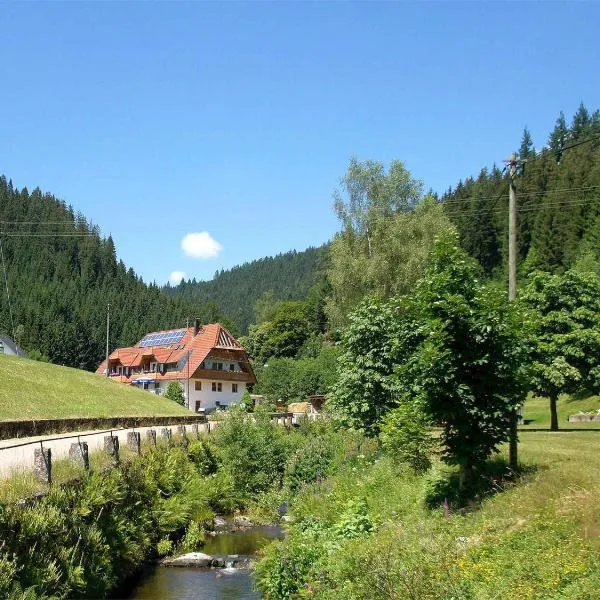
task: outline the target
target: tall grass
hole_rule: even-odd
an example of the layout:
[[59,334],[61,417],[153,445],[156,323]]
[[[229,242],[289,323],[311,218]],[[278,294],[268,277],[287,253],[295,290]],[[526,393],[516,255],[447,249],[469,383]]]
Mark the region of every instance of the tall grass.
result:
[[[297,598],[372,600],[396,598],[457,600],[484,599],[596,599],[600,565],[600,454],[597,450],[600,438],[595,432],[550,433],[522,433],[521,454],[525,469],[516,479],[498,470],[501,460],[482,478],[486,483],[466,502],[448,503],[438,496],[440,489],[451,490],[454,471],[437,463],[425,476],[397,467],[388,457],[350,461],[339,474],[302,490],[292,503],[291,514],[295,518],[287,539],[269,546],[257,568],[258,583],[266,599]],[[363,527],[366,520],[373,527]]]

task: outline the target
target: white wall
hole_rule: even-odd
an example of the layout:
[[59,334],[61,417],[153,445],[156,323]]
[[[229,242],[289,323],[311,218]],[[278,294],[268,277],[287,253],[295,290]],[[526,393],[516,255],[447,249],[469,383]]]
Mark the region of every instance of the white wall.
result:
[[[210,412],[216,408],[217,400],[221,406],[226,406],[232,403],[239,403],[246,388],[245,382],[234,382],[215,379],[207,380],[201,379],[202,390],[195,390],[195,380],[191,379],[189,383],[189,393],[190,399],[189,406],[190,410],[195,411],[196,401],[201,401],[200,407],[205,409],[206,412]],[[150,382],[148,391],[152,393],[158,393],[165,396],[170,381],[163,380],[159,382],[160,386],[159,389],[155,389],[155,384]],[[221,383],[222,392],[212,392],[212,382]],[[187,380],[181,380],[180,383],[183,388],[184,394],[187,399]],[[232,383],[237,383],[238,389],[237,393],[232,392]]]
[[[217,400],[222,407],[239,402],[246,388],[245,382],[234,382],[215,379],[209,380],[201,379],[202,391],[195,390],[194,380],[190,380],[190,401],[191,399],[190,409],[195,411],[195,404],[197,400],[201,400],[201,408],[203,408],[208,412],[215,409]],[[212,382],[221,383],[222,392],[212,392]],[[238,389],[237,393],[232,392],[232,383],[237,383]]]

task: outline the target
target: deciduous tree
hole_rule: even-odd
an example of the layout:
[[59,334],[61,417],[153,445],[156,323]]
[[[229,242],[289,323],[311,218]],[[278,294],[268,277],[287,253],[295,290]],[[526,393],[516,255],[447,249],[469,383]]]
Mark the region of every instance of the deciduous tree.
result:
[[532,275],[522,297],[524,304],[534,311],[531,320],[533,327],[533,356],[531,373],[534,392],[550,398],[551,430],[558,430],[557,400],[560,393],[574,393],[589,389],[600,389],[600,278],[595,273],[572,269],[563,275],[555,275],[539,272]]

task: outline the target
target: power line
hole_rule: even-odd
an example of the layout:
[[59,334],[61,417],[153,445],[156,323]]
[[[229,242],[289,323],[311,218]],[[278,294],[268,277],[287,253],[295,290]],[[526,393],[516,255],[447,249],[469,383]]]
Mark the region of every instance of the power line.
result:
[[[569,188],[558,188],[544,191],[524,192],[519,194],[519,198],[527,198],[531,196],[540,196],[549,195],[566,192],[581,192],[592,191],[596,189],[600,189],[600,185],[596,185],[592,186],[585,186]],[[495,199],[496,201],[505,196],[504,192],[497,197],[470,196],[460,199],[446,201],[442,200],[439,202],[444,206],[451,206],[463,204],[469,201],[476,200],[490,200]]]
[[[576,197],[578,198],[565,199],[541,204],[531,205],[527,205],[519,210],[519,212],[536,212],[546,207],[555,208],[561,207],[584,206],[590,203],[591,198]],[[484,214],[501,215],[507,213],[508,207],[495,208],[485,207],[480,208],[471,208],[453,214],[454,217],[469,216],[480,214]]]
[[50,232],[41,233],[33,232],[29,232],[9,231],[3,230],[5,231],[0,231],[0,235],[7,237],[41,237],[39,238],[48,237],[98,237],[97,234],[91,233],[72,233]]
[[0,224],[28,225],[69,225],[73,226],[77,224],[73,221],[0,221]]

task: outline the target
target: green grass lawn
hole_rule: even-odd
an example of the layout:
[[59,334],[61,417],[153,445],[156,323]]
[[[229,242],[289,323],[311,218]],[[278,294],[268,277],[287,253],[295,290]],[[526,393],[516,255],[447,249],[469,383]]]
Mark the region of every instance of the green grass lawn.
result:
[[[600,410],[600,396],[590,396],[582,399],[576,398],[566,395],[562,395],[557,404],[559,424],[559,428],[564,429],[573,428],[578,429],[582,428],[587,429],[600,429],[600,422],[580,423],[569,423],[567,419],[569,415],[575,414],[581,411],[586,412]],[[550,424],[550,414],[549,401],[547,398],[535,397],[530,396],[525,403],[524,408],[524,419],[531,422],[521,427],[524,429],[531,428],[549,428]]]
[[59,418],[82,417],[155,416],[190,415],[189,411],[167,399],[109,380],[105,377],[80,370],[4,355],[0,357],[0,420],[55,419]]

